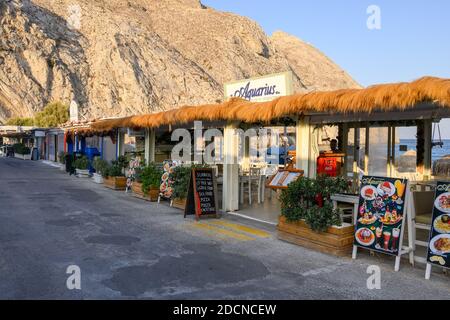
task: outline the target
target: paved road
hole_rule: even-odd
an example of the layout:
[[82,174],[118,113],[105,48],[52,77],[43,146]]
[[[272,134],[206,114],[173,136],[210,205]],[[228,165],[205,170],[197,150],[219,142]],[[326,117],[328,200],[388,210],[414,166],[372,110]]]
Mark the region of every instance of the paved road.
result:
[[[450,278],[439,273],[433,274],[431,282],[423,279],[423,269],[408,267],[405,262],[400,273],[393,273],[393,259],[362,254],[358,260],[331,257],[276,240],[275,232],[269,227],[227,217],[219,221],[204,221],[199,224],[190,219],[183,219],[180,212],[163,204],[158,206],[132,197],[122,192],[112,191],[90,181],[71,177],[55,168],[42,163],[0,158],[0,298],[13,299],[57,298],[74,299],[112,298],[117,299],[140,298],[183,299],[395,299],[403,298],[436,299],[450,298]],[[368,265],[378,264],[382,270],[381,290],[368,290],[366,285]],[[68,290],[66,269],[71,264],[81,268],[81,290]]]

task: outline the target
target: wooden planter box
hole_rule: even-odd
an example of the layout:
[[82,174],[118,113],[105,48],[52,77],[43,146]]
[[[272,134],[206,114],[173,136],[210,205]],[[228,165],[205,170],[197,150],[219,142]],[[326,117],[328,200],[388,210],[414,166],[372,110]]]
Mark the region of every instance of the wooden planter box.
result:
[[185,210],[187,199],[176,198],[172,200],[172,206],[179,209],[184,210]]
[[14,153],[14,157],[18,159],[25,160],[31,160],[32,155],[30,154],[32,153],[28,154],[24,154]]
[[349,224],[344,224],[340,227],[331,227],[325,232],[314,232],[304,221],[292,222],[287,222],[285,217],[280,216],[279,223],[277,227],[279,239],[285,241],[311,249],[330,254],[339,256],[343,256],[351,254],[354,240],[354,226]]
[[134,181],[131,188],[134,196],[141,199],[154,202],[158,200],[159,194],[159,188],[151,188],[147,194],[145,194],[142,190],[142,183],[141,183]]
[[125,190],[126,188],[127,178],[125,177],[107,177],[109,178],[104,178],[104,186],[105,186],[111,189],[118,190]]
[[76,168],[76,173],[77,177],[82,178],[89,178],[90,176],[89,170],[77,169]]
[[98,184],[103,184],[104,180],[104,179],[101,174],[95,173],[93,175],[93,181]]

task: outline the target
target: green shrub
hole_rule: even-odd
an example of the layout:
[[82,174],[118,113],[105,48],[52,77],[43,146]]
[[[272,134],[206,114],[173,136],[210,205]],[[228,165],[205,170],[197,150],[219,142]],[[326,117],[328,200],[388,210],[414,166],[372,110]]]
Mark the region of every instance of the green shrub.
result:
[[121,177],[125,176],[124,171],[124,170],[128,165],[128,161],[125,156],[121,156],[116,160],[112,161],[111,164],[106,167],[102,173],[103,177],[107,178],[108,177]]
[[113,165],[117,165],[119,167],[123,169],[127,168],[129,164],[129,160],[124,156],[119,156],[117,160],[113,161],[112,162]]
[[45,128],[52,127],[56,127],[67,122],[69,119],[69,107],[60,102],[52,102],[45,106],[44,109],[36,114],[34,119],[34,123],[36,126]]
[[109,165],[107,161],[104,160],[99,157],[95,157],[92,165],[95,170],[97,174],[103,174],[104,171],[107,170]]
[[82,156],[74,161],[74,164],[73,164],[76,169],[83,170],[87,170],[89,167],[89,161],[87,157],[86,156]]
[[125,176],[123,172],[123,168],[117,165],[112,165],[107,168],[105,173],[103,173],[103,176],[106,177],[121,177]]
[[189,185],[190,180],[191,172],[193,168],[207,168],[210,166],[204,165],[188,165],[186,166],[179,166],[175,167],[173,172],[170,178],[173,182],[172,186],[173,188],[173,198],[178,198],[185,199],[187,196]]
[[58,159],[60,163],[65,164],[66,158],[67,153],[63,151],[60,151],[58,154]]
[[339,211],[334,209],[330,198],[332,194],[339,193],[348,192],[349,188],[348,182],[343,178],[339,177],[335,178],[324,176],[318,176],[317,179],[302,177],[289,184],[288,188],[282,192],[280,199],[282,210],[282,214],[288,221],[293,222],[298,221],[303,219],[314,231],[326,231],[330,226],[337,225],[341,225]]
[[58,127],[62,124],[66,123],[69,119],[69,107],[61,102],[53,102],[46,105],[43,110],[37,113],[34,118],[22,118],[18,117],[9,119],[6,124],[8,125],[27,126],[36,126],[44,128]]
[[159,167],[152,163],[147,166],[141,169],[138,175],[142,183],[142,191],[143,191],[145,195],[151,188],[159,188],[161,181],[161,179],[163,172]]
[[27,155],[31,153],[31,149],[23,144],[24,143],[17,143],[13,145],[13,146],[14,153],[25,155],[26,153]]
[[137,167],[139,168],[135,168],[134,181],[140,183],[142,183],[142,173],[144,168],[142,167]]
[[34,119],[32,118],[23,118],[18,117],[14,118],[11,118],[7,120],[6,125],[25,126],[33,126],[34,124]]

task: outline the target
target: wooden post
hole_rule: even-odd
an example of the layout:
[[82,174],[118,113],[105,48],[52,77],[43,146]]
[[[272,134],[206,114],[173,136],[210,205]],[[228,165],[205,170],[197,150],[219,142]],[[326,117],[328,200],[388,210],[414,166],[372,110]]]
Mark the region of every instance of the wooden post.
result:
[[125,143],[125,133],[120,129],[118,129],[117,146],[117,157],[125,155],[124,145]]
[[432,120],[430,119],[426,119],[428,120],[424,120],[424,155],[423,160],[424,169],[423,173],[424,177],[424,180],[428,180],[431,179],[432,157]]
[[431,275],[432,265],[429,263],[427,263],[426,266],[425,279],[428,280],[430,279]]
[[319,129],[314,129],[311,125],[310,128],[310,133],[311,139],[309,157],[309,177],[315,179],[317,175],[317,159],[320,153],[319,146]]
[[100,154],[101,154],[100,158],[104,160],[104,136],[101,136],[100,139],[101,143],[100,141]]
[[422,120],[418,120],[416,121],[417,129],[417,143],[416,147],[417,153],[416,165],[418,173],[420,173],[423,177],[424,173],[424,143],[425,145],[424,138],[424,121]]
[[391,175],[391,149],[392,137],[391,126],[388,126],[388,138],[387,145],[387,162],[386,173],[389,178]]
[[154,129],[147,128],[146,130],[145,128],[145,161],[147,165],[150,163],[155,162],[155,146],[156,134]]
[[303,117],[297,121],[296,132],[296,168],[304,171],[305,176],[309,176],[310,172],[309,171],[310,151],[311,145],[311,141],[310,134],[311,136],[309,117]]
[[239,137],[236,131],[239,125],[235,122],[229,122],[224,129],[224,164],[223,171],[224,169],[223,180],[223,211],[227,212],[239,210],[239,166],[238,161],[239,141]]
[[344,153],[344,157],[343,170],[342,175],[345,177],[347,177],[347,173],[348,155],[348,136],[349,128],[347,123],[343,123],[345,124],[342,124],[342,138],[343,140],[341,146],[342,144],[342,152]]
[[390,164],[391,172],[391,176],[396,176],[395,164],[396,138],[396,128],[394,124],[391,128],[392,133],[391,152],[391,160]]
[[370,146],[370,129],[369,124],[366,124],[365,137],[365,154],[364,169],[365,175],[368,175],[369,173],[369,164]]
[[354,142],[353,163],[353,185],[356,191],[358,189],[359,175],[359,158],[360,138],[360,129],[355,126],[354,131]]

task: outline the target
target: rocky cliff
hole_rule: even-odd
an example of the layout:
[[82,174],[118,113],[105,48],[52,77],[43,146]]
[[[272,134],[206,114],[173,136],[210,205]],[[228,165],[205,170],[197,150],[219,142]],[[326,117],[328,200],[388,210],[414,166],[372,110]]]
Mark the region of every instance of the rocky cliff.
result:
[[280,32],[268,37],[256,23],[247,18],[205,7],[197,0],[6,0],[0,1],[0,121],[13,116],[30,116],[50,101],[57,100],[69,103],[73,98],[79,103],[82,116],[87,118],[145,113],[168,109],[187,104],[211,103],[223,99],[223,82],[260,75],[291,70],[294,74],[294,91],[327,90],[359,86],[347,74],[316,49],[296,38]]

